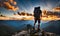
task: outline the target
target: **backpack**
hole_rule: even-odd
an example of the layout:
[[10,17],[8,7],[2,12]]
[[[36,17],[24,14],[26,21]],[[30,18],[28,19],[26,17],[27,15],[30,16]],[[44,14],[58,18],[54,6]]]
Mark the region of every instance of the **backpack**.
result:
[[41,10],[37,9],[35,9],[34,12],[34,17],[35,17],[39,18],[40,16],[40,14],[42,14]]

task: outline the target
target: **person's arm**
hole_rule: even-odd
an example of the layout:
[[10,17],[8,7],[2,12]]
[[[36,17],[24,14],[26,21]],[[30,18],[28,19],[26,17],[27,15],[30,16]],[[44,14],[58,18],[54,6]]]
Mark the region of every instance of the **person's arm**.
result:
[[42,10],[41,12],[41,18],[42,16]]
[[42,11],[40,9],[40,17],[42,17]]

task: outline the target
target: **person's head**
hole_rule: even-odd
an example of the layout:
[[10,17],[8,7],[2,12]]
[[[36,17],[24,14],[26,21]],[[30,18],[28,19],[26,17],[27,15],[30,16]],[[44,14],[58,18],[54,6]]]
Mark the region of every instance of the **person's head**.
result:
[[40,5],[39,7],[35,7],[35,10],[40,10]]
[[36,8],[40,9],[40,5],[39,7]]

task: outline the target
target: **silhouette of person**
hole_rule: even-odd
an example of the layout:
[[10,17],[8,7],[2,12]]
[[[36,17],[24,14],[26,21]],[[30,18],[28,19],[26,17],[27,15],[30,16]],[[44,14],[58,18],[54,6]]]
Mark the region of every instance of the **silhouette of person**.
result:
[[34,27],[35,29],[35,25],[38,20],[38,30],[40,30],[40,22],[41,18],[40,18],[42,15],[42,10],[41,12],[40,7],[35,7],[34,10]]

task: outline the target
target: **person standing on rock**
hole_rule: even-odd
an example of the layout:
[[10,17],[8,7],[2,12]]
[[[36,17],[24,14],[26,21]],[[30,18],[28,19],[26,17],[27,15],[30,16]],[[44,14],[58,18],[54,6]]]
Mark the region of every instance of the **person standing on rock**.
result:
[[42,14],[42,10],[41,12],[40,7],[35,7],[34,10],[34,29],[37,21],[38,21],[38,30],[40,30],[40,22]]

